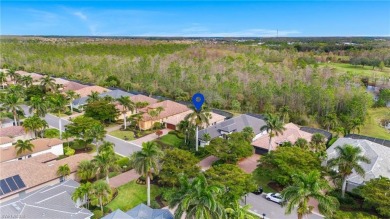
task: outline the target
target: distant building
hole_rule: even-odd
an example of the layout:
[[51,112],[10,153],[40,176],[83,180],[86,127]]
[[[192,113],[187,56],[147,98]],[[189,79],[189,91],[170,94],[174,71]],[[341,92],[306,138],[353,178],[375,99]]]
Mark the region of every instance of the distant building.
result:
[[149,207],[144,204],[139,204],[139,205],[128,211],[126,213],[118,209],[102,218],[103,219],[174,219],[174,217],[171,212],[167,209],[153,209]]

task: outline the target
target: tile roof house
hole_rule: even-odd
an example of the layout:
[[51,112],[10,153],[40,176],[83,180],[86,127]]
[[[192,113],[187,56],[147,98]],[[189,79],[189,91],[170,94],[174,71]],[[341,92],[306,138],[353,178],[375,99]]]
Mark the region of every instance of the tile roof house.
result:
[[17,150],[14,145],[1,145],[0,143],[0,162],[4,162],[9,161],[26,159],[32,157],[38,156],[38,155],[46,153],[51,153],[57,156],[63,155],[63,141],[60,140],[56,138],[40,138],[36,139],[31,141],[31,142],[34,146],[33,151],[26,151],[19,155],[17,154]]
[[[390,178],[390,148],[370,141],[366,140],[347,138],[340,138],[335,142],[326,150],[327,154],[327,160],[337,157],[338,155],[337,151],[334,149],[338,146],[342,146],[346,144],[353,145],[351,146],[359,147],[362,151],[361,155],[367,157],[371,162],[370,164],[364,163],[360,163],[366,173],[364,177],[359,176],[355,171],[347,178],[347,191],[351,191],[355,188],[374,178],[378,178],[380,176]],[[326,166],[326,161],[322,164]]]
[[9,126],[11,127],[0,128],[0,137],[8,137],[13,138],[14,142],[15,142],[20,139],[21,140],[25,140],[30,139],[31,135],[25,131],[25,129],[21,126]]
[[153,209],[149,207],[144,204],[140,204],[125,213],[119,209],[109,214],[102,218],[103,219],[173,219],[174,217],[171,212],[167,209]]
[[0,119],[0,128],[4,128],[9,127],[14,125],[14,120],[9,118],[2,118],[4,119]]
[[52,160],[55,155],[51,153],[47,153],[27,159],[18,161],[13,161],[0,163],[0,179],[5,179],[12,176],[19,175],[21,179],[24,183],[25,187],[20,189],[9,192],[5,194],[1,193],[0,198],[0,203],[16,197],[19,195],[23,195],[24,193],[34,191],[40,188],[45,185],[52,185],[58,183],[60,177],[56,173],[59,166],[66,164],[70,167],[71,175],[67,177],[71,179],[75,178],[75,173],[77,169],[78,164],[83,160],[92,160],[93,156],[89,154],[85,153],[75,154],[75,155],[58,160]]
[[[299,139],[297,138],[302,138],[310,142],[313,134],[306,132],[302,131],[298,126],[292,123],[289,123],[284,125],[285,131],[284,129],[283,133],[273,137],[271,140],[271,150],[275,150],[279,145],[284,143],[285,142],[290,142],[293,144]],[[269,144],[269,134],[267,134],[262,136],[253,142],[252,141],[252,145],[255,147],[256,153],[261,154],[268,152]]]
[[82,89],[83,88],[88,87],[88,85],[81,84],[76,82],[70,81],[67,83],[63,84],[63,88],[62,91],[65,92],[71,90],[75,91],[78,90]]
[[266,124],[264,120],[245,114],[238,116],[224,121],[211,126],[198,132],[199,133],[200,145],[203,146],[208,144],[208,142],[203,139],[203,137],[207,132],[210,136],[212,140],[213,139],[217,137],[224,137],[224,136],[234,132],[238,132],[242,131],[245,127],[250,127],[252,128],[254,133],[255,133],[255,137],[252,139],[254,140],[267,133],[259,131],[261,130],[259,129]]
[[2,147],[4,147],[9,144],[11,144],[12,146],[13,139],[9,137],[0,137],[0,147],[4,146]]
[[[134,95],[130,96],[130,100],[135,103],[142,102],[148,103],[148,105],[150,105],[158,102],[159,101],[155,99],[144,95],[138,94],[139,95]],[[122,111],[123,113],[123,107],[120,103],[116,102],[115,106],[121,113],[118,117],[117,119],[122,120],[123,120],[123,116]],[[132,115],[133,113],[137,113],[138,112],[138,108],[137,110],[136,108],[134,112],[129,111],[126,113],[126,117],[128,117]]]
[[[192,109],[188,111],[184,112],[170,117],[164,120],[164,121],[169,129],[176,130],[177,125],[182,121],[186,119],[185,118],[188,114],[192,113]],[[226,116],[225,118],[224,116],[211,112],[210,111],[211,117],[209,120],[209,125],[215,125],[225,120]],[[206,125],[205,123],[204,125]]]
[[[181,113],[186,112],[190,110],[187,106],[170,100],[164,100],[166,101],[159,102],[148,106],[139,110],[142,114],[142,119],[139,124],[140,128],[144,130],[152,128],[154,123],[159,122],[166,122],[164,121],[170,118],[168,117],[174,116]],[[154,118],[147,113],[155,109],[162,106],[163,110],[158,116]]]
[[132,94],[118,89],[117,90],[113,90],[102,93],[98,96],[103,97],[109,96],[113,98],[113,99],[117,99],[121,97],[122,96],[126,96],[130,97],[135,95]]
[[109,91],[110,91],[110,90],[103,87],[94,85],[95,86],[88,86],[75,91],[76,93],[80,95],[81,99],[83,97],[87,97],[89,95],[93,92],[103,93]]
[[2,218],[12,216],[16,218],[37,219],[37,218],[44,219],[58,219],[62,218],[83,219],[91,218],[94,214],[87,209],[76,207],[75,201],[74,203],[71,197],[73,192],[79,185],[76,181],[70,180],[66,180],[65,182],[58,184],[44,187],[34,192],[23,195],[22,197],[13,199],[1,205],[0,210],[0,214]]

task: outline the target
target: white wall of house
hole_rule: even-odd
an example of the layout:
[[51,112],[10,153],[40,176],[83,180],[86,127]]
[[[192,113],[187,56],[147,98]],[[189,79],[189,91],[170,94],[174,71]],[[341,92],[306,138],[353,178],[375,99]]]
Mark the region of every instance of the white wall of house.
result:
[[6,148],[12,146],[12,142],[8,143],[2,144],[1,143],[0,148]]
[[267,131],[264,131],[256,135],[255,136],[252,140],[252,142],[263,136],[267,134]]
[[20,158],[23,160],[26,159],[40,155],[47,153],[52,153],[58,156],[62,155],[64,154],[63,149],[63,145],[61,142],[61,144],[53,146],[50,148],[46,150],[41,151],[36,153],[31,154],[31,156],[29,155],[25,156],[16,158],[11,160],[6,161],[4,162],[9,162],[13,161],[20,160]]

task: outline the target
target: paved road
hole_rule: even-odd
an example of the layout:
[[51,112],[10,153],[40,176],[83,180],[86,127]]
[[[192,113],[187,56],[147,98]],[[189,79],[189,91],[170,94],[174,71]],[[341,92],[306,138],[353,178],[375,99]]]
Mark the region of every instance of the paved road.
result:
[[[278,204],[271,201],[269,201],[265,199],[265,194],[260,195],[256,195],[250,192],[246,198],[246,204],[251,206],[251,210],[256,213],[260,215],[264,213],[266,214],[266,218],[275,219],[296,219],[297,217],[296,211],[289,215],[285,215],[285,207],[282,207]],[[319,215],[315,214],[311,214],[306,218],[309,219],[322,219],[323,217]],[[241,203],[241,204],[245,204],[244,203],[245,198]]]

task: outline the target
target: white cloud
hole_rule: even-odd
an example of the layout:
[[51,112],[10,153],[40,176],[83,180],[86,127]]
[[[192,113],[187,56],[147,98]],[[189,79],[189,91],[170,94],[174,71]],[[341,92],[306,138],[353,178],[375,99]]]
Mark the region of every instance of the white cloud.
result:
[[79,11],[78,12],[74,12],[73,14],[83,20],[87,20],[88,19],[86,15],[83,13]]

